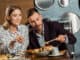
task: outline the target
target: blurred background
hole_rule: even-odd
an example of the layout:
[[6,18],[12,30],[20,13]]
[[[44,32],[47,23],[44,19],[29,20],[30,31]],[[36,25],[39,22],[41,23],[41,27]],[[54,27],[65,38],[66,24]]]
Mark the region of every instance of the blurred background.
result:
[[4,18],[5,10],[8,5],[16,5],[20,6],[23,10],[23,18],[22,23],[25,23],[26,19],[27,12],[26,14],[27,10],[28,9],[34,6],[33,4],[33,0],[0,0],[0,23],[1,25],[4,21]]

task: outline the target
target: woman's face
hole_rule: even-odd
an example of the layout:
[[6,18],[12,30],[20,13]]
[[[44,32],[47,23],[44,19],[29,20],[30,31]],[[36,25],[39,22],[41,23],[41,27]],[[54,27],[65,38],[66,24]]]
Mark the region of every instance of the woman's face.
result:
[[13,11],[10,15],[10,20],[12,21],[10,21],[12,25],[17,26],[21,23],[22,18],[22,14],[21,10],[17,9]]

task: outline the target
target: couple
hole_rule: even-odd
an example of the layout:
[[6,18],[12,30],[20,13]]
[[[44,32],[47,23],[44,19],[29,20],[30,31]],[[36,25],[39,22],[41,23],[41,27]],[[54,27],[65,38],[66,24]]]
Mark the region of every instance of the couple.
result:
[[[1,29],[0,34],[2,34],[3,35],[1,39],[4,43],[4,46],[7,47],[10,53],[14,53],[15,54],[19,51],[23,51],[27,49],[31,51],[28,51],[32,53],[33,50],[35,54],[36,52],[34,51],[38,50],[36,51],[40,50],[40,47],[45,47],[44,50],[45,48],[48,52],[49,51],[53,50],[53,47],[56,47],[60,50],[65,50],[66,48],[66,44],[75,44],[76,40],[76,39],[73,34],[65,30],[64,29],[62,25],[57,22],[55,22],[47,21],[47,20],[42,18],[41,14],[34,8],[29,9],[28,12],[27,18],[28,18],[29,25],[25,26],[24,25],[20,25],[22,18],[22,12],[21,8],[20,8],[16,6],[11,6],[7,8],[5,14],[6,12],[5,17],[5,23],[3,24],[3,28],[0,28]],[[65,36],[69,37],[68,38],[68,40],[65,40]],[[52,39],[56,40],[51,42],[50,41],[52,40],[54,40]],[[49,42],[51,43],[45,43],[48,42]],[[49,49],[50,48],[52,49]]]

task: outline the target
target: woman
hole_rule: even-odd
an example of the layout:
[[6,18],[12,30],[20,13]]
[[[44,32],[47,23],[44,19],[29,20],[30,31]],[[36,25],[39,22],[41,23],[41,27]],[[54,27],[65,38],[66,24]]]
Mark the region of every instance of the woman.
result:
[[[6,8],[5,17],[5,23],[4,21],[3,28],[5,28],[1,30],[4,32],[1,32],[3,36],[1,39],[3,42],[4,40],[4,46],[6,46],[7,47],[9,52],[15,54],[20,51],[22,51],[26,50],[27,47],[29,42],[28,39],[28,27],[24,26],[25,25],[20,25],[22,18],[22,11],[20,7],[13,5],[11,6],[10,6]],[[26,38],[26,36],[27,36],[27,37]]]

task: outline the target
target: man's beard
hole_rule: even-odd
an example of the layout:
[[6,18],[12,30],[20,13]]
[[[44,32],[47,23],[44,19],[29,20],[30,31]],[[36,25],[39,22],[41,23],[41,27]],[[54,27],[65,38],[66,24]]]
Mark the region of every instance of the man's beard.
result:
[[41,25],[42,27],[41,23],[40,25],[38,25],[33,28],[35,31],[36,32],[40,32],[42,28]]

